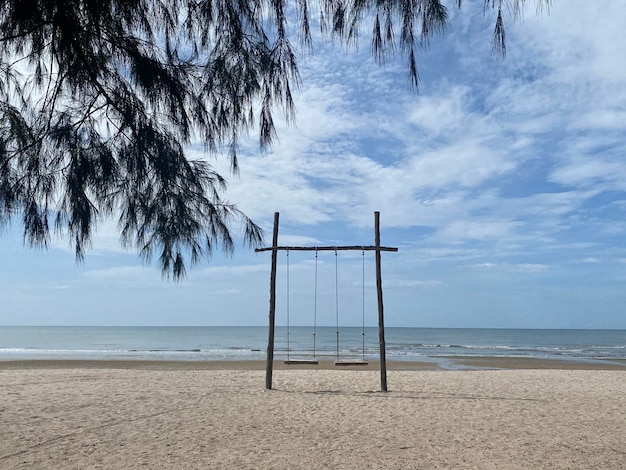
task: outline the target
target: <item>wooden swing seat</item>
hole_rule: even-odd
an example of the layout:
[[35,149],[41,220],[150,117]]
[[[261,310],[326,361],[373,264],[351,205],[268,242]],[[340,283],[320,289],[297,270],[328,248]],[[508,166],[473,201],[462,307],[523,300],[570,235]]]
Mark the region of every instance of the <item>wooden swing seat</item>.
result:
[[284,364],[289,365],[318,365],[318,360],[310,359],[290,359],[284,361]]
[[369,362],[365,359],[343,359],[339,360],[339,359],[334,361],[334,365],[337,366],[367,366]]

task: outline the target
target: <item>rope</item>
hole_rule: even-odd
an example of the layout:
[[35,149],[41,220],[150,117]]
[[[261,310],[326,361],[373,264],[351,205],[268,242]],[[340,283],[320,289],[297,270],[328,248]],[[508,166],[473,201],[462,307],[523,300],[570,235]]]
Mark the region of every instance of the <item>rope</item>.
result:
[[289,266],[289,252],[287,249],[286,254],[286,283],[287,297],[286,301],[287,319],[287,359],[290,360],[290,286],[289,281],[290,283]]
[[313,337],[313,359],[316,360],[316,338],[317,316],[317,300],[318,278],[318,253],[316,249],[315,256],[315,268],[314,291],[314,314]]
[[365,358],[365,252],[366,251],[362,250],[362,357]]
[[335,250],[335,289],[336,319],[336,355],[339,359],[339,311],[338,288],[338,261],[337,250]]

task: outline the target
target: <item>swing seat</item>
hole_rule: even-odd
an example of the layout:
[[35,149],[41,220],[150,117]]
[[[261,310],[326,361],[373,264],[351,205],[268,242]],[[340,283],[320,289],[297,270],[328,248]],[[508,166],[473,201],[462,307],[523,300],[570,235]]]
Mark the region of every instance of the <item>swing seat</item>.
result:
[[364,359],[339,359],[334,361],[334,365],[337,366],[367,366],[368,364],[368,360]]
[[289,365],[318,365],[318,360],[312,359],[290,359],[284,361],[284,364]]

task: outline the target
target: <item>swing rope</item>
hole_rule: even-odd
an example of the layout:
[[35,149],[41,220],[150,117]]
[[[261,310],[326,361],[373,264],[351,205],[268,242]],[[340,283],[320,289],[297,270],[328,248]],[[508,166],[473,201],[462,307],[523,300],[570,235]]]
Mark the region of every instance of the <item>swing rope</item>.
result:
[[363,360],[365,357],[365,250],[362,250],[362,354]]
[[335,248],[335,288],[336,324],[336,356],[339,360],[339,315],[338,284],[338,254]]
[[[286,248],[286,348],[287,364],[317,364],[317,320],[318,298],[318,283],[319,253],[315,248],[314,287],[313,318],[313,341],[312,352],[313,360],[299,359],[291,360],[291,334],[290,311],[290,250]],[[362,256],[362,323],[361,327],[362,331],[361,360],[352,360],[340,361],[341,353],[340,344],[339,309],[339,287],[338,248],[334,246],[335,260],[335,313],[336,335],[336,358],[335,365],[356,365],[367,364],[365,357],[365,342],[366,338],[365,325],[365,249],[361,246]]]
[[314,290],[314,319],[313,324],[314,322],[313,329],[313,359],[316,360],[316,340],[317,318],[317,301],[318,279],[318,252],[316,249],[315,254],[315,267]]
[[286,284],[287,297],[286,302],[287,324],[287,360],[290,361],[290,285],[289,262],[289,249],[286,252]]

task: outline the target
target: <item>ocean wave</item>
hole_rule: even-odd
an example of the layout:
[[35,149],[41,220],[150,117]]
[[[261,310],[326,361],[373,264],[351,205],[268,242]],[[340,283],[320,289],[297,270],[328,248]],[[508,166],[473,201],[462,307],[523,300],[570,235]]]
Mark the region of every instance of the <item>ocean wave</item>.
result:
[[123,358],[148,359],[174,359],[187,360],[202,359],[209,360],[244,359],[259,356],[261,350],[250,348],[224,348],[204,349],[200,348],[180,349],[162,349],[158,348],[148,349],[68,349],[24,348],[0,348],[0,358],[11,359],[52,359],[56,358],[69,359],[86,359]]
[[[0,327],[0,359],[73,359],[119,358],[124,359],[195,360],[264,359],[268,329],[264,327],[183,328],[101,327]],[[626,359],[626,331],[566,330],[489,330],[390,328],[387,332],[386,355],[393,359],[408,360],[431,356],[470,356],[564,358]],[[368,328],[366,337],[362,337],[360,328],[341,330],[340,355],[352,356],[364,354],[372,359],[379,356],[377,328]],[[290,343],[285,341],[281,329],[277,328],[275,352],[285,354],[288,346],[291,354],[311,354],[313,346],[309,328],[291,328]],[[316,354],[323,356],[336,356],[336,332],[334,327],[322,327],[317,330]],[[365,338],[365,352],[361,343]]]

